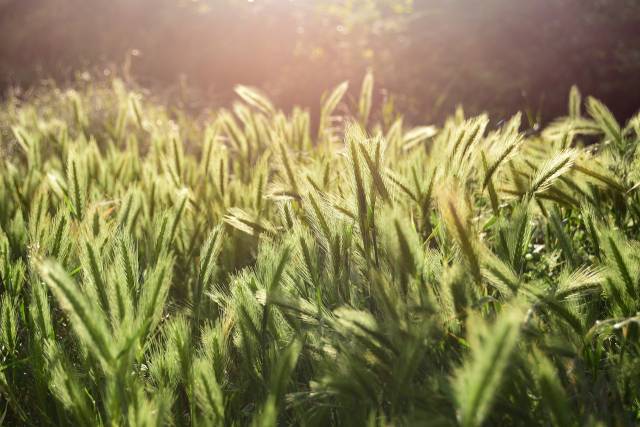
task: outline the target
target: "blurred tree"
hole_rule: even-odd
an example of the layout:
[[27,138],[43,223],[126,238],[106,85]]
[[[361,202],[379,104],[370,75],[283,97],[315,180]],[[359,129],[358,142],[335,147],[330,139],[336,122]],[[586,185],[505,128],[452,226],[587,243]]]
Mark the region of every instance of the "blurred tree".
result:
[[518,109],[528,109],[534,117],[539,109],[548,117],[564,113],[567,90],[573,83],[604,100],[620,118],[629,117],[640,105],[640,43],[637,33],[640,26],[640,3],[634,0],[487,0],[480,2],[469,0],[316,0],[0,0],[0,83],[4,88],[11,84],[30,85],[49,75],[64,82],[83,69],[95,74],[122,72],[160,93],[191,86],[191,95],[181,97],[195,108],[227,101],[236,83],[261,86],[282,105],[314,105],[320,92],[345,79],[359,81],[367,68],[374,69],[378,88],[388,88],[414,120],[436,120],[462,103],[470,113],[488,110],[503,117]]

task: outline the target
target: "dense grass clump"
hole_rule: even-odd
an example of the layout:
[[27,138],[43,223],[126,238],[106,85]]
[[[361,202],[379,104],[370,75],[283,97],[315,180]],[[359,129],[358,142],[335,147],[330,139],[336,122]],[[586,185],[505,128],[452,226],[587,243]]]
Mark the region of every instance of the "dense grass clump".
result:
[[373,77],[367,76],[358,101],[345,102],[346,83],[324,96],[318,124],[301,108],[285,114],[254,89],[238,86],[239,103],[196,120],[153,104],[115,81],[111,89],[96,86],[78,91],[49,91],[27,100],[8,99],[1,108],[0,239],[0,419],[12,425],[464,425],[630,425],[640,421],[640,202],[638,191],[640,180],[640,115],[623,128],[600,102],[589,97],[584,104],[577,90],[571,90],[569,114],[541,131],[523,131],[519,115],[496,125],[485,116],[466,118],[461,109],[441,127],[407,128],[393,111],[372,114]]

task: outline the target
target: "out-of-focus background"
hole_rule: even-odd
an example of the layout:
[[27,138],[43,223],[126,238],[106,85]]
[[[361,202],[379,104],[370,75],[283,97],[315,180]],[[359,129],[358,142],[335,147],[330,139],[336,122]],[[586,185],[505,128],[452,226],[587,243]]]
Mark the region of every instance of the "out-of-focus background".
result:
[[0,88],[5,94],[9,87],[28,89],[50,78],[64,85],[77,79],[94,80],[117,75],[193,110],[227,104],[237,83],[259,86],[281,106],[302,105],[314,109],[322,92],[343,80],[350,80],[355,89],[367,69],[375,71],[378,101],[391,100],[415,122],[436,121],[453,111],[461,103],[470,114],[488,110],[496,119],[520,110],[541,121],[565,113],[567,93],[572,84],[604,101],[621,121],[631,116],[640,105],[640,0],[204,0],[0,0]]

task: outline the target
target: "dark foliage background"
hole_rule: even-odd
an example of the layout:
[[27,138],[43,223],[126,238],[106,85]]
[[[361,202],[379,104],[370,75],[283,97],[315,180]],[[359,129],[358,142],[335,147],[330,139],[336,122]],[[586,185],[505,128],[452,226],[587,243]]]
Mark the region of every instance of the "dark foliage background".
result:
[[217,0],[199,1],[157,0],[0,0],[0,83],[5,90],[10,86],[31,87],[45,77],[65,82],[87,69],[92,80],[106,73],[119,73],[195,109],[227,102],[236,83],[260,86],[281,105],[303,104],[313,108],[320,93],[345,78],[358,83],[367,67],[374,70],[379,89],[378,102],[390,93],[413,120],[437,120],[462,103],[471,114],[486,110],[501,118],[517,110],[529,111],[530,117],[548,118],[564,113],[567,93],[572,84],[603,100],[622,121],[632,115],[640,104],[640,4],[637,0],[448,0],[341,0],[255,0],[251,1]]

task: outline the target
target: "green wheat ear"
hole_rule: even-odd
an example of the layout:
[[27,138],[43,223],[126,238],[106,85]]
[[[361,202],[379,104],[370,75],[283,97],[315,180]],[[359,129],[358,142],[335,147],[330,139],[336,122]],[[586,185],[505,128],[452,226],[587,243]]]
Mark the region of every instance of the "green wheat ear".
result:
[[275,113],[275,109],[269,99],[257,89],[241,85],[235,86],[235,91],[246,103],[268,115],[271,115]]
[[600,127],[605,135],[614,142],[619,145],[623,143],[623,137],[620,126],[611,112],[606,106],[596,99],[590,96],[587,100],[587,111],[590,115]]
[[331,138],[330,120],[332,115],[348,89],[348,82],[343,82],[327,95],[323,95],[323,98],[321,106],[318,128],[318,141],[322,141]]
[[362,127],[366,128],[368,123],[372,105],[372,97],[373,95],[374,79],[372,71],[368,71],[365,76],[362,83],[358,107],[359,121]]
[[574,150],[565,150],[550,158],[538,168],[529,185],[527,193],[529,197],[531,197],[546,190],[559,178],[573,167],[577,152]]
[[195,394],[195,398],[200,409],[203,415],[203,422],[209,425],[224,425],[224,399],[222,391],[216,377],[211,361],[204,359],[199,359],[194,362]]
[[511,356],[515,349],[519,339],[521,326],[524,319],[524,312],[520,307],[505,308],[504,312],[499,315],[495,323],[491,325],[476,315],[470,317],[467,323],[470,352],[463,364],[456,372],[452,382],[457,409],[457,418],[462,426],[481,426],[489,414],[492,406],[498,396],[503,381],[509,368]]
[[542,351],[536,349],[530,357],[530,365],[534,373],[536,384],[544,406],[550,414],[551,421],[554,426],[572,426],[577,425],[568,397],[562,383],[559,379],[558,371],[549,358],[545,356]]
[[107,323],[101,308],[97,305],[95,300],[90,299],[58,264],[52,261],[43,261],[37,265],[39,274],[52,291],[63,308],[70,315],[72,325],[79,339],[86,347],[92,353],[108,367],[114,359]]

